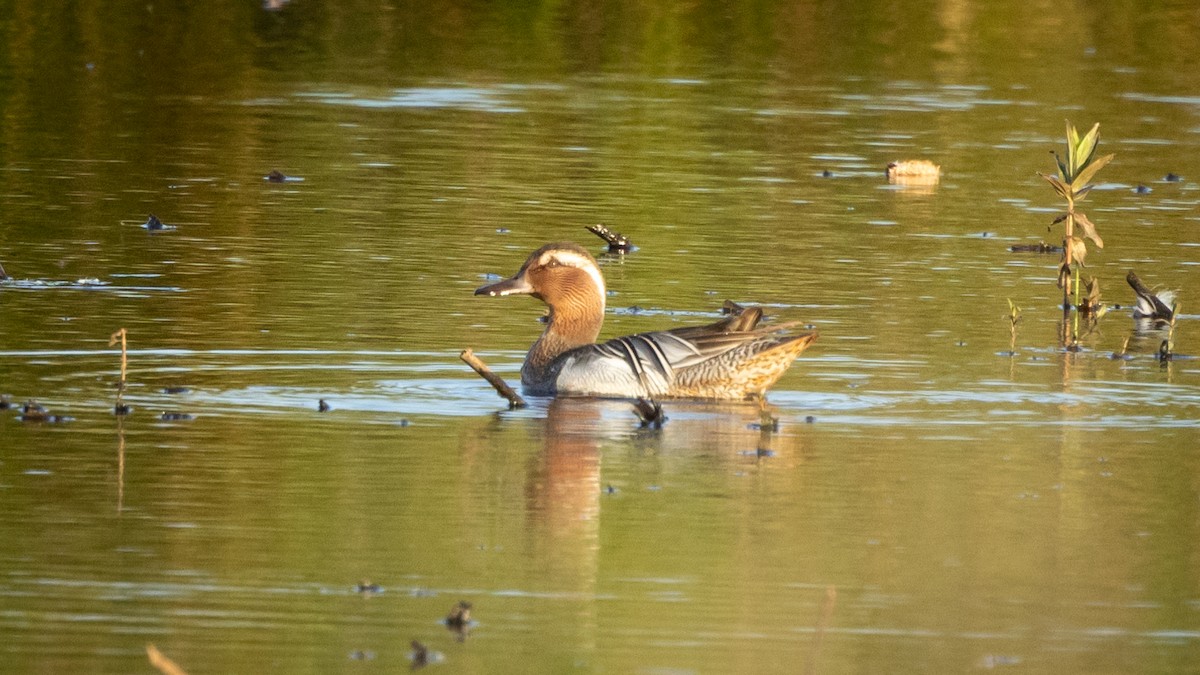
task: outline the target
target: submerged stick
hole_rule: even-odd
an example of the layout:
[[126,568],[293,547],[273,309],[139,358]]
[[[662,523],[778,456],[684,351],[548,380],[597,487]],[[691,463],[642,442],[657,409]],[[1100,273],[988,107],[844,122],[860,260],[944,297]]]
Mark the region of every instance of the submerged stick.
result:
[[522,408],[528,405],[502,378],[493,373],[487,365],[475,355],[469,347],[460,354],[460,359],[468,365],[478,374],[491,384],[500,396],[507,399],[511,408]]
[[154,644],[147,644],[146,647],[147,656],[150,664],[165,675],[187,675],[186,671],[160,652]]

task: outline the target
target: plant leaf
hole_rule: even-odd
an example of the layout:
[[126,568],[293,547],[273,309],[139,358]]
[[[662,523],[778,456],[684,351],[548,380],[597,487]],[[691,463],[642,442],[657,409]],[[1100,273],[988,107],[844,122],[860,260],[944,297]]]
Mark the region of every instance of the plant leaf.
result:
[[1085,200],[1087,196],[1093,189],[1095,185],[1088,184],[1075,191],[1073,199],[1077,203]]
[[1067,165],[1069,173],[1063,177],[1065,181],[1070,180],[1070,176],[1073,172],[1077,161],[1076,150],[1079,144],[1079,136],[1075,127],[1071,124],[1069,120],[1066,120],[1067,152],[1068,150]]
[[1071,184],[1072,189],[1078,192],[1088,185],[1097,172],[1106,165],[1115,157],[1112,153],[1098,158],[1081,169],[1075,177]]
[[1071,268],[1069,264],[1064,262],[1060,265],[1057,284],[1059,288],[1065,288],[1070,281],[1071,272]]
[[1056,217],[1052,222],[1052,225],[1055,225],[1065,220],[1072,215],[1070,212],[1064,212]]
[[1040,176],[1050,183],[1057,193],[1065,199],[1071,199],[1071,192],[1070,187],[1057,177],[1038,172],[1039,177]]
[[1065,165],[1057,151],[1051,151],[1056,161],[1059,173],[1060,180],[1067,181],[1068,169],[1066,165]]
[[1099,123],[1096,123],[1082,140],[1078,140],[1074,157],[1077,163],[1071,166],[1073,178],[1078,176],[1080,172],[1090,161],[1094,153],[1099,141]]
[[1077,261],[1081,266],[1085,266],[1085,260],[1087,253],[1087,249],[1084,240],[1078,237],[1070,237],[1067,242],[1071,259]]
[[1076,224],[1080,226],[1083,236],[1093,241],[1098,248],[1104,248],[1103,241],[1097,232],[1095,226],[1083,212],[1075,212],[1074,216]]

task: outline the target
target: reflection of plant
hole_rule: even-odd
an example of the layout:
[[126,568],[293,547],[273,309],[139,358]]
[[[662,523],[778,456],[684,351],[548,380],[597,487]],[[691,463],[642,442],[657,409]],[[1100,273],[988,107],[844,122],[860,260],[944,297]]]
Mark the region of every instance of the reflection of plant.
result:
[[1055,219],[1054,223],[1064,222],[1063,254],[1058,275],[1058,286],[1064,290],[1063,303],[1064,309],[1079,305],[1080,298],[1079,279],[1079,267],[1083,266],[1087,253],[1085,239],[1091,239],[1097,248],[1103,248],[1103,242],[1094,225],[1086,215],[1076,209],[1076,205],[1084,200],[1093,187],[1090,182],[1099,170],[1113,159],[1112,154],[1096,158],[1095,153],[1099,140],[1099,123],[1095,124],[1087,134],[1081,138],[1073,125],[1068,120],[1066,124],[1067,146],[1066,161],[1054,152],[1059,175],[1040,174],[1066,202],[1067,210]]

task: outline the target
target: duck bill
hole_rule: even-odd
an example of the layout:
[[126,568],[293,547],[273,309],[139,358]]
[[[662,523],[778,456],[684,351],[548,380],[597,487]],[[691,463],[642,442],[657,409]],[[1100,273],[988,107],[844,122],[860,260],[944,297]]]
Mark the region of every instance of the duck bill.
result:
[[523,276],[518,276],[478,288],[474,293],[475,296],[484,295],[495,297],[522,294],[533,294],[533,289]]

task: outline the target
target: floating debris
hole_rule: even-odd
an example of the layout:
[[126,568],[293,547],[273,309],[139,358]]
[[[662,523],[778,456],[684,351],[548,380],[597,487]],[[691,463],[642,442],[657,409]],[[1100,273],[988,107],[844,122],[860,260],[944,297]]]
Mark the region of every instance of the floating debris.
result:
[[928,186],[937,184],[940,180],[940,166],[927,160],[906,160],[889,163],[886,168],[886,173],[889,183],[905,186]]
[[191,391],[189,387],[183,386],[167,386],[162,389],[162,392],[166,394],[181,394],[188,393]]
[[1163,179],[1166,182],[1178,182],[1182,180],[1181,176],[1172,172],[1168,172]]
[[265,181],[276,183],[282,183],[288,181],[288,176],[277,170],[271,170],[264,178]]
[[190,421],[194,420],[193,414],[174,412],[165,412],[160,415],[160,421]]
[[148,217],[147,221],[141,225],[142,228],[152,232],[173,230],[177,227],[162,222],[158,217],[151,213]]
[[38,423],[59,423],[72,421],[74,419],[66,416],[53,415],[43,406],[30,399],[22,407],[21,414],[17,419],[23,422]]
[[1150,319],[1156,321],[1170,322],[1173,318],[1175,313],[1173,306],[1175,301],[1175,293],[1171,291],[1154,292],[1144,285],[1132,270],[1127,273],[1127,281],[1137,296],[1136,305],[1133,311],[1133,318],[1138,319]]
[[833,172],[827,169],[826,170],[822,170],[822,171],[819,175],[824,178],[831,178],[835,175],[834,174]]
[[586,229],[602,239],[608,244],[608,253],[627,253],[635,251],[637,248],[625,235],[615,232],[602,224],[586,225]]
[[10,278],[3,268],[2,264],[0,264],[0,280],[5,280]]
[[363,579],[354,586],[354,592],[365,597],[370,597],[384,592],[383,587],[378,584],[372,582],[368,579]]
[[1038,244],[1017,244],[1010,246],[1009,250],[1013,252],[1051,253],[1062,253],[1064,249],[1060,246],[1050,245],[1040,241]]
[[1153,189],[1145,184],[1139,183],[1134,189],[1135,194],[1149,194],[1153,192]]
[[811,415],[805,417],[805,423],[811,424],[816,422],[816,417]]
[[318,411],[324,413],[322,412],[327,412],[331,410],[331,406],[327,402],[327,401],[323,399],[319,399],[318,406]]
[[1173,360],[1175,356],[1172,343],[1170,339],[1164,339],[1161,343],[1158,351],[1156,355],[1157,360],[1165,364],[1167,362]]
[[634,404],[634,411],[640,421],[641,428],[661,429],[663,425],[668,419],[665,415],[662,406],[652,399],[638,398]]
[[118,416],[124,416],[132,413],[133,409],[129,404],[119,403],[114,406],[113,413]]
[[412,663],[411,669],[415,670],[421,668],[432,662],[439,660],[440,654],[431,651],[422,643],[416,640],[411,640],[412,651],[409,656]]
[[7,410],[12,407],[12,403],[9,395],[0,395],[0,410]]
[[444,620],[445,625],[450,629],[460,633],[465,633],[471,624],[471,615],[472,603],[465,601],[460,601],[454,605]]

